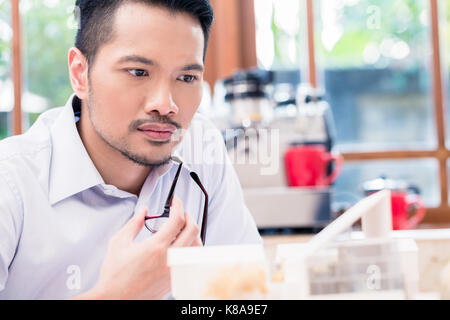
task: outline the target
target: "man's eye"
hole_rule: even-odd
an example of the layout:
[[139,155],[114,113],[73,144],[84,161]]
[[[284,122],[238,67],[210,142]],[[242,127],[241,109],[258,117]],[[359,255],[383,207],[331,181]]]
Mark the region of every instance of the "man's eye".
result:
[[148,74],[145,70],[139,69],[129,69],[128,72],[132,75],[136,77],[141,77],[148,76]]
[[191,83],[198,79],[198,77],[193,75],[184,75],[179,78],[179,79],[184,82],[189,83]]

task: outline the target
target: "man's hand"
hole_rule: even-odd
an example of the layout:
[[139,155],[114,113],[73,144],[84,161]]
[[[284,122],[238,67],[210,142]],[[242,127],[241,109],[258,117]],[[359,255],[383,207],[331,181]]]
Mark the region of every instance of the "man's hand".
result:
[[147,208],[141,208],[134,216],[110,241],[106,255],[101,269],[99,281],[93,289],[74,298],[77,299],[161,299],[167,297],[170,292],[170,273],[167,264],[167,251],[169,247],[201,246],[201,241],[199,237],[199,228],[190,216],[185,212],[181,201],[175,195],[172,205],[169,218],[159,231],[152,236],[139,243],[133,242],[145,224],[144,218],[147,214]]

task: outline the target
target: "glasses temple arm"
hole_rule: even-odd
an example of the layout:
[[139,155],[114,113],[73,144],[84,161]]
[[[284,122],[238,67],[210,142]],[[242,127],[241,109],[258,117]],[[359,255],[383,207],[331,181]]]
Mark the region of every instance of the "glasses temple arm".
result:
[[206,236],[207,217],[208,207],[208,195],[198,176],[195,172],[190,172],[190,174],[192,178],[200,188],[202,191],[205,197],[205,202],[204,206],[202,223],[201,228],[201,233],[200,231],[201,238],[203,245],[205,244]]
[[166,214],[168,215],[170,211],[170,207],[173,199],[174,193],[175,188],[180,174],[181,168],[183,164],[181,163],[180,163],[170,190],[169,193],[169,194],[164,207],[164,214]]

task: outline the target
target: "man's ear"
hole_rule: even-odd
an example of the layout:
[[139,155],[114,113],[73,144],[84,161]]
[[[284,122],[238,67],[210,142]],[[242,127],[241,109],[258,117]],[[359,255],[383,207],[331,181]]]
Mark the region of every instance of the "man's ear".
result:
[[88,65],[87,60],[80,50],[76,47],[72,47],[68,53],[68,62],[70,79],[72,87],[76,95],[82,100],[87,99],[89,90],[88,83]]

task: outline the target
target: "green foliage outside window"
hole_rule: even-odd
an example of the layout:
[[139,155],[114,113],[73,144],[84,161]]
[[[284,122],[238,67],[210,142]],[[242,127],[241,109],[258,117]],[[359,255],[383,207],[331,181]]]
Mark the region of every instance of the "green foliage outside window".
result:
[[[74,43],[77,26],[74,16],[74,8],[75,0],[20,0],[20,7],[22,26],[22,52],[23,58],[22,62],[23,68],[23,91],[47,100],[46,108],[50,108],[64,105],[72,91],[69,79],[67,60],[68,60],[68,50]],[[11,78],[11,40],[1,36],[5,34],[5,24],[10,30],[10,19],[11,13],[10,0],[0,0],[0,81],[4,81]],[[0,140],[8,135],[6,123],[6,115],[0,113]],[[31,125],[40,114],[28,113],[27,118],[29,123],[24,125]],[[2,33],[2,23],[4,28]]]
[[[357,67],[362,67],[369,64],[364,58],[364,52],[372,45],[374,50],[383,51],[383,44],[387,46],[390,41],[393,46],[393,56],[383,52],[373,53],[381,56],[373,63],[373,67],[395,67],[400,64],[410,66],[423,65],[426,54],[422,49],[429,47],[430,38],[429,27],[429,2],[422,0],[360,0],[358,1],[344,1],[345,5],[337,11],[336,27],[341,27],[342,35],[332,48],[325,48],[321,32],[316,33],[318,49],[321,55],[321,60],[326,67],[336,68]],[[323,0],[319,3],[324,7],[332,2],[328,0]],[[400,52],[401,49],[406,50],[404,58]],[[401,57],[393,58],[398,53]],[[324,31],[323,26],[318,29]],[[327,23],[323,19],[323,24]]]
[[[68,68],[68,49],[73,46],[77,26],[75,22],[73,14],[75,0],[27,0],[23,11],[23,26],[24,60],[25,88],[31,93],[38,96],[46,98],[48,102],[48,108],[64,105],[72,91],[69,79]],[[38,114],[29,114],[29,120],[31,125],[36,119]]]
[[[422,50],[430,41],[429,14],[429,2],[425,0],[321,0],[314,1],[315,9],[315,32],[316,54],[321,67],[328,68],[357,68],[367,66],[368,62],[364,60],[364,51],[370,49],[369,45],[379,49],[383,42],[390,41],[396,43],[402,42],[403,49],[411,52],[403,59],[393,59],[380,53],[380,58],[374,63],[368,63],[374,67],[394,67],[400,64],[410,66],[422,64],[426,53]],[[288,34],[281,24],[277,23],[275,16],[280,7],[288,5],[283,1],[274,0],[272,20],[272,29],[274,40],[274,67],[281,67],[294,68],[300,66],[300,59],[306,57],[306,52],[302,52],[298,44],[307,39],[299,38],[307,35],[299,33],[294,36]],[[297,54],[295,62],[288,56],[285,43],[288,37],[297,43]],[[336,39],[327,47],[323,32]],[[300,8],[304,8],[304,0],[299,0]],[[299,14],[298,19],[305,19],[305,15]],[[333,19],[328,18],[325,13],[331,13]],[[447,12],[447,21],[450,21],[450,13]],[[450,24],[446,25],[450,32]],[[327,25],[331,29],[324,29]],[[301,20],[300,25],[305,22]],[[408,45],[406,50],[404,44]]]
[[[5,81],[11,77],[11,48],[12,30],[10,26],[10,0],[0,0],[0,86],[4,85]],[[8,120],[7,113],[0,111],[0,140],[8,136]],[[0,93],[4,91],[0,88]],[[5,107],[13,107],[11,106],[2,106]]]

